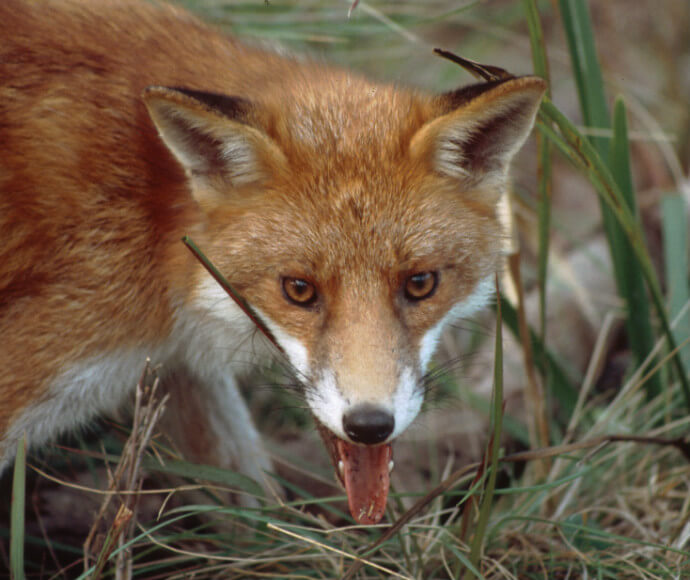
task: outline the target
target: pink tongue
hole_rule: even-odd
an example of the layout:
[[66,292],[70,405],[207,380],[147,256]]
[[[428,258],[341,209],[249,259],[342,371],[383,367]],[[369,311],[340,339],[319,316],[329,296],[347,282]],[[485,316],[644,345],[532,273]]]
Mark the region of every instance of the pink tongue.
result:
[[374,524],[381,520],[385,510],[390,481],[389,466],[392,456],[392,449],[390,444],[374,446],[360,446],[338,439],[336,444],[340,461],[343,465],[342,477],[345,487],[350,511],[354,519],[361,524]]

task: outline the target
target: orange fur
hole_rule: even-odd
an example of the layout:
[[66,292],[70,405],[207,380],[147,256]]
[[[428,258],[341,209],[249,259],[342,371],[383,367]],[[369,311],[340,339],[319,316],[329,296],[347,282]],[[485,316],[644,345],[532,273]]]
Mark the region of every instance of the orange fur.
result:
[[[441,96],[372,82],[351,73],[312,62],[301,62],[242,45],[213,31],[179,9],[126,0],[91,2],[87,0],[2,0],[0,7],[0,126],[4,150],[0,159],[0,322],[0,436],[30,421],[37,402],[48,413],[57,388],[69,390],[72,375],[91,390],[93,369],[109,369],[101,407],[108,408],[110,390],[126,392],[134,385],[117,383],[121,354],[159,352],[172,377],[178,365],[195,389],[194,414],[204,415],[206,367],[222,369],[234,360],[232,353],[201,352],[198,365],[183,336],[175,338],[183,319],[193,321],[195,339],[213,319],[215,334],[233,331],[233,305],[214,304],[212,283],[179,240],[188,233],[286,342],[319,421],[319,389],[331,380],[345,403],[371,402],[394,406],[402,374],[415,390],[442,322],[464,305],[500,265],[502,231],[495,205],[505,187],[507,163],[529,132],[544,85],[531,76]],[[305,280],[317,289],[318,301],[307,309],[289,303],[280,286],[284,276]],[[439,285],[431,298],[413,303],[401,292],[410,276],[420,272],[437,272]],[[181,421],[193,455],[203,455],[199,441],[220,441],[221,436],[192,432],[215,427]],[[326,425],[344,438],[337,418]],[[225,100],[193,91],[240,97]],[[0,458],[14,453],[0,444]]]

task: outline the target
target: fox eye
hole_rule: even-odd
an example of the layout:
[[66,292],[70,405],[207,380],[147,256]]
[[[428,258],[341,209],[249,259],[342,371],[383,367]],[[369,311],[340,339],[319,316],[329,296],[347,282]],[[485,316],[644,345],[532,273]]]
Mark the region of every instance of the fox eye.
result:
[[313,284],[303,279],[290,277],[284,277],[282,280],[282,287],[284,295],[289,301],[296,305],[304,307],[309,306],[314,303],[317,297],[316,289]]
[[436,289],[438,281],[438,276],[436,272],[422,272],[411,275],[405,280],[404,291],[406,298],[412,301],[419,301],[431,297]]

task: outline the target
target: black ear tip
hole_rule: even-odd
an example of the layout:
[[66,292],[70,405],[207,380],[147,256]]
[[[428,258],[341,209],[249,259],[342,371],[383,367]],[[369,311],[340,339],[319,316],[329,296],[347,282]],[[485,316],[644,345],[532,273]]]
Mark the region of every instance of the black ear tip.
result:
[[215,112],[227,117],[238,120],[246,115],[251,108],[251,102],[243,97],[231,96],[209,91],[205,91],[180,87],[172,87],[168,89],[195,101],[211,111]]
[[480,82],[464,86],[449,92],[443,93],[440,97],[445,106],[450,110],[456,109],[470,102],[493,88],[502,84],[507,81],[504,79],[499,79],[486,82]]
[[480,83],[471,84],[443,94],[439,97],[444,108],[449,112],[466,105],[482,95],[495,89],[502,86],[508,91],[522,91],[526,93],[536,90],[541,96],[547,90],[547,82],[542,78],[535,76],[524,76],[522,77],[512,77],[502,78]]
[[242,97],[230,96],[208,91],[204,91],[182,87],[171,87],[152,85],[142,91],[142,97],[146,102],[156,98],[171,101],[183,106],[190,106],[201,109],[241,122],[245,119],[252,107],[251,101]]

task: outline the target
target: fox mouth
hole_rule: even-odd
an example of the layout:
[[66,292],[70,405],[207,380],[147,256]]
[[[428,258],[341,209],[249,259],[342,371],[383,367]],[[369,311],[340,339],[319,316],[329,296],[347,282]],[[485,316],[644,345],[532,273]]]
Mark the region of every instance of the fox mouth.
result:
[[384,515],[390,483],[390,473],[393,467],[391,443],[372,445],[360,445],[346,441],[337,436],[317,420],[320,434],[328,451],[337,476],[346,491],[350,513],[357,523],[365,525],[377,524]]

